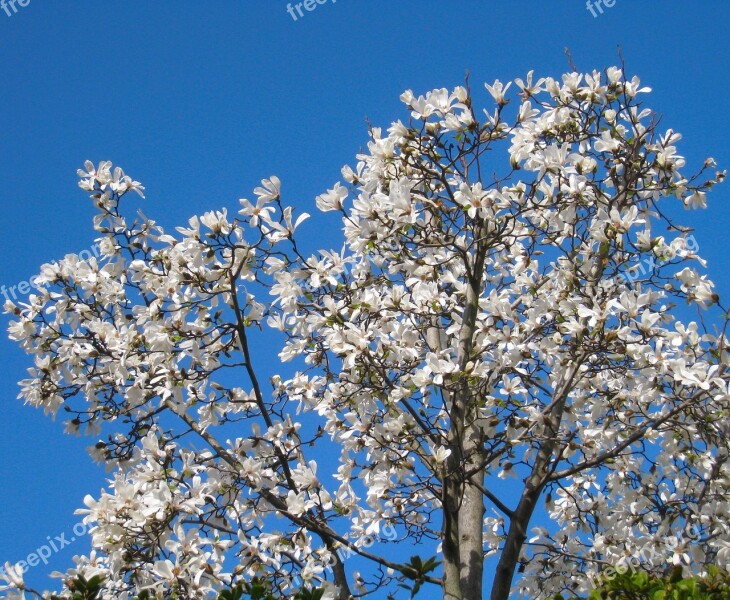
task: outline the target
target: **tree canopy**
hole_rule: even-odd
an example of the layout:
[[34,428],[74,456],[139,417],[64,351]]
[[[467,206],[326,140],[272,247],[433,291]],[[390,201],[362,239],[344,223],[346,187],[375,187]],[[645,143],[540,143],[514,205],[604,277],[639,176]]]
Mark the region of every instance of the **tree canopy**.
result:
[[[709,158],[688,176],[675,131],[659,129],[660,119],[642,103],[649,90],[616,66],[599,71],[486,85],[490,107],[478,112],[470,86],[401,95],[410,118],[370,130],[370,140],[354,166],[342,168],[342,181],[315,199],[319,211],[340,213],[343,241],[317,239],[325,247],[310,253],[306,219],[285,202],[278,177],[266,178],[236,209],[204,212],[170,234],[138,208],[144,187],[109,162],[86,163],[79,182],[94,202],[101,257],[82,260],[73,254],[40,270],[40,291],[25,304],[5,304],[14,317],[9,333],[34,360],[20,396],[49,415],[66,414],[68,432],[97,436],[92,456],[114,471],[107,489],[84,500],[93,550],[68,571],[60,598],[73,598],[73,581],[95,581],[103,599],[208,598],[262,579],[273,598],[289,598],[293,590],[320,588],[325,599],[409,597],[421,591],[447,600],[506,599],[511,592],[531,599],[585,593],[604,568],[636,557],[650,571],[669,562],[701,570],[708,564],[730,565],[728,434],[729,387],[726,316],[690,230],[678,223],[678,208],[705,208],[710,189],[725,177]],[[35,594],[9,564],[9,593]],[[280,340],[280,364],[264,359],[263,341]]]

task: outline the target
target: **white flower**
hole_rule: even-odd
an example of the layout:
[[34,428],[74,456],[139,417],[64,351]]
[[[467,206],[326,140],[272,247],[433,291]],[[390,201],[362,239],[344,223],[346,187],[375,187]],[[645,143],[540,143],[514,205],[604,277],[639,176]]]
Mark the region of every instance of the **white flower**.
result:
[[452,453],[451,449],[440,446],[429,446],[429,449],[434,459],[437,464],[443,464],[446,460]]
[[694,193],[690,197],[685,198],[684,203],[686,208],[696,209],[700,208],[704,209],[707,208],[706,195],[704,192],[699,191]]
[[502,105],[506,104],[505,95],[511,85],[511,82],[508,82],[506,86],[498,79],[491,85],[485,83],[485,87],[490,94],[498,105]]
[[0,570],[0,578],[7,582],[8,585],[0,586],[0,591],[5,591],[14,589],[19,590],[24,590],[25,586],[23,571],[18,565],[11,564],[10,562],[6,562],[2,570]]
[[293,491],[289,491],[286,499],[287,511],[296,516],[300,516],[307,510],[306,501],[306,496],[302,493],[296,493]]
[[256,227],[262,222],[266,224],[272,223],[272,219],[275,209],[273,206],[267,206],[268,201],[263,197],[259,197],[255,206],[248,199],[240,199],[239,203],[243,206],[239,212],[242,216],[250,218],[250,224],[252,227]]
[[273,176],[269,179],[262,179],[261,186],[254,189],[254,193],[262,203],[267,203],[279,199],[280,195],[281,183],[280,178]]
[[347,189],[338,182],[334,187],[323,194],[316,197],[316,206],[323,212],[338,210],[342,210],[343,202],[348,194]]

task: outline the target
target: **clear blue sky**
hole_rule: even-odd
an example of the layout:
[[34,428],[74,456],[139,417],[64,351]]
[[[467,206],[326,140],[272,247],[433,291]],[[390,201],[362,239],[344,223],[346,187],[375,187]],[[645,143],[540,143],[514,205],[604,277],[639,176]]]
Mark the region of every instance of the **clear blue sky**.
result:
[[[232,208],[263,178],[276,173],[284,181],[285,200],[312,212],[315,195],[330,187],[366,141],[366,117],[379,126],[407,116],[397,97],[406,87],[418,92],[462,84],[466,68],[472,72],[472,85],[523,76],[531,68],[541,75],[557,76],[569,69],[563,48],[568,47],[581,71],[616,64],[620,44],[629,69],[655,90],[649,104],[665,116],[664,125],[685,134],[680,149],[692,166],[713,155],[722,167],[730,167],[730,120],[727,115],[730,69],[727,46],[730,5],[725,1],[620,0],[594,18],[582,0],[336,0],[329,0],[295,22],[281,0],[32,1],[9,16],[0,10],[0,201],[2,205],[0,283],[9,287],[34,276],[40,263],[89,248],[93,241],[92,206],[76,185],[75,170],[86,160],[112,160],[148,187],[145,211],[171,229],[193,214],[224,206]],[[106,475],[93,466],[84,449],[92,440],[63,436],[61,426],[16,401],[17,385],[30,361],[3,336],[0,342],[1,371],[0,464],[0,562],[21,560],[52,537],[73,535],[74,513],[86,493],[98,493]],[[726,304],[730,289],[727,250],[730,184],[715,190],[708,212],[686,214],[685,223],[697,226],[696,237]],[[52,557],[52,568],[66,568],[74,554],[88,552],[87,541],[76,541]],[[34,568],[27,578],[41,585],[50,568]],[[322,246],[329,242],[319,229]]]

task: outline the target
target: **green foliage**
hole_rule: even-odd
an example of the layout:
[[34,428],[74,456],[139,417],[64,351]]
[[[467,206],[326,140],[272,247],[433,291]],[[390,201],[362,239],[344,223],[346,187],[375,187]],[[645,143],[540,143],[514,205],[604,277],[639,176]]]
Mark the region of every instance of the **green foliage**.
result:
[[[99,598],[104,578],[100,576],[95,576],[88,580],[81,575],[79,575],[69,586],[72,593],[71,600],[96,600]],[[59,600],[58,596],[53,596],[51,600]]]
[[[250,582],[239,584],[232,589],[221,591],[215,600],[277,600],[270,583],[261,579],[255,579]],[[98,576],[87,580],[80,575],[70,583],[69,587],[72,593],[71,600],[99,600],[104,579]],[[324,589],[301,588],[295,595],[289,597],[293,600],[321,600],[324,594]],[[146,591],[135,598],[135,600],[151,600],[152,596]],[[63,600],[57,596],[52,596],[50,600]]]
[[[675,568],[666,576],[657,576],[641,571],[631,571],[620,573],[611,568],[605,571],[598,586],[592,591],[586,600],[730,600],[730,574],[711,566],[706,576],[683,577],[682,568]],[[552,600],[565,600],[559,594]]]
[[[273,593],[271,584],[265,580],[259,579],[254,579],[253,581],[238,585],[230,590],[222,591],[216,600],[276,600],[276,596]],[[295,595],[290,597],[294,600],[321,600],[324,594],[324,589],[319,589],[301,588]]]
[[410,598],[414,598],[425,581],[425,576],[430,572],[436,569],[441,563],[434,557],[428,559],[424,562],[419,556],[416,555],[411,557],[410,561],[402,573],[407,577],[415,582],[411,585],[400,583],[399,587],[409,590],[411,594]]

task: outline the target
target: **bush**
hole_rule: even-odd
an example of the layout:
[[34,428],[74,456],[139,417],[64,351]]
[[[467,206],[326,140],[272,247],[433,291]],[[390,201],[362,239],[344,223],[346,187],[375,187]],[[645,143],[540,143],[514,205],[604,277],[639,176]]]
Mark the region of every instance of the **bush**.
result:
[[[730,574],[710,566],[706,575],[702,576],[683,577],[681,568],[674,568],[669,575],[659,576],[640,571],[617,574],[612,578],[605,577],[596,589],[591,592],[586,600],[730,600]],[[558,595],[552,600],[565,600],[562,596]]]

